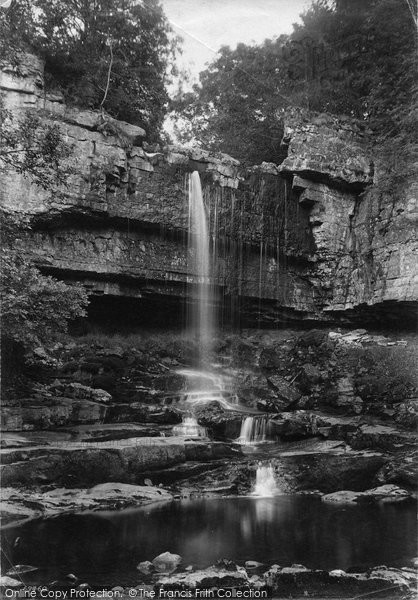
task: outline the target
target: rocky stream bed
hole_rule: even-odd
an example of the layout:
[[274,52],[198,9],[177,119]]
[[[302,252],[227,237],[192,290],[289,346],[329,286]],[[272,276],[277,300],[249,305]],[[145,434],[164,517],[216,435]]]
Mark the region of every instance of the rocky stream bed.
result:
[[[200,438],[173,435],[173,429],[191,409],[187,404],[188,382],[183,370],[191,366],[195,350],[193,341],[177,334],[132,336],[88,336],[65,340],[50,348],[39,348],[30,358],[30,364],[20,376],[19,392],[5,396],[2,408],[2,521],[5,552],[2,585],[8,587],[41,584],[81,590],[99,583],[78,574],[52,582],[44,563],[37,565],[32,551],[28,551],[28,540],[43,539],[24,533],[31,523],[51,525],[68,515],[78,529],[84,516],[144,506],[185,501],[250,497],[259,463],[271,465],[282,498],[316,498],[328,506],[413,506],[416,499],[416,462],[417,382],[413,367],[417,343],[415,337],[373,334],[364,330],[349,331],[324,329],[307,331],[246,331],[217,339],[212,373],[222,378],[224,399],[236,398],[239,403],[226,410],[222,400],[194,404],[192,412],[207,434]],[[350,564],[347,568],[320,569],[284,561],[280,566],[273,561],[251,562],[253,555],[236,564],[231,557],[217,556],[216,566],[185,564],[179,560],[174,569],[140,568],[122,586],[121,595],[127,595],[129,586],[149,590],[229,589],[263,591],[275,597],[349,597],[373,593],[373,597],[412,597],[415,578],[413,554],[397,565]],[[243,421],[248,416],[268,422],[269,439],[263,444],[238,444]],[[116,579],[106,582],[107,590],[122,582]],[[203,373],[198,385],[210,387]],[[56,544],[68,544],[62,536]],[[160,551],[174,552],[170,546]]]

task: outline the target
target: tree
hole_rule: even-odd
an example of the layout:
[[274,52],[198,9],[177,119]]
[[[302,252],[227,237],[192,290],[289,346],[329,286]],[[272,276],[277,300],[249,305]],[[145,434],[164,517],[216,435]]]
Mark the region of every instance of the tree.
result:
[[27,350],[41,344],[50,342],[56,334],[67,332],[68,321],[86,315],[85,311],[88,301],[86,292],[82,287],[67,284],[52,277],[43,275],[35,266],[26,249],[25,238],[29,230],[29,224],[23,225],[21,219],[15,215],[1,211],[1,230],[2,234],[0,291],[2,302],[2,338],[18,343]]
[[[83,287],[68,284],[42,274],[36,267],[26,248],[25,239],[29,233],[30,225],[22,220],[22,215],[0,210],[1,241],[0,258],[1,273],[0,277],[2,356],[6,376],[21,366],[15,357],[22,358],[25,352],[40,344],[50,342],[56,334],[67,331],[68,321],[85,315],[88,298]],[[70,156],[72,149],[64,140],[57,124],[45,125],[35,113],[26,110],[20,118],[6,108],[0,95],[0,169],[8,168],[30,178],[33,182],[56,196],[58,186],[65,186],[70,172],[63,161]],[[11,35],[11,43],[4,58],[5,62],[19,69],[19,58],[25,47],[21,40]],[[0,13],[0,30],[10,32],[9,24],[4,19],[4,13]]]
[[167,83],[175,72],[174,59],[179,40],[171,35],[171,30],[158,0],[61,0],[14,0],[7,14],[9,36],[13,43],[19,31],[26,46],[45,59],[46,86],[60,89],[65,94],[66,100],[79,106],[105,110],[115,117],[144,127],[152,140],[157,139],[168,104]]
[[416,111],[413,107],[416,96],[416,15],[411,15],[411,2],[401,0],[314,0],[309,8],[301,16],[301,23],[295,26],[291,35],[269,40],[258,46],[239,45],[236,49],[222,48],[219,56],[200,76],[200,85],[187,95],[176,99],[174,106],[182,134],[187,138],[182,119],[187,119],[200,128],[199,137],[213,149],[227,152],[247,162],[281,161],[279,141],[282,126],[276,116],[286,106],[299,106],[316,111],[343,114],[363,120],[374,132],[376,141],[402,136],[401,149],[410,135],[412,122],[416,123]]
[[376,185],[379,191],[393,193],[409,180],[418,164],[418,145],[412,134],[418,127],[418,88],[416,80],[417,62],[417,43],[416,14],[408,0],[337,0],[332,4],[324,0],[316,0],[302,18],[302,25],[295,27],[293,39],[310,39],[315,44],[329,49],[332,57],[331,67],[319,86],[313,78],[307,81],[301,77],[298,83],[305,91],[311,109],[349,115],[365,121],[373,134],[372,138],[373,152],[385,169]]
[[[220,49],[219,56],[208,68],[200,74],[200,85],[194,87],[193,92],[178,96],[171,105],[179,119],[176,132],[182,141],[189,141],[194,135],[207,148],[228,153],[245,162],[253,163],[261,160],[279,162],[284,156],[280,144],[283,132],[282,124],[275,117],[278,108],[288,103],[282,92],[285,74],[283,66],[278,59],[282,38],[276,41],[266,40],[261,46],[240,44],[233,50],[225,46]],[[191,125],[187,130],[184,126],[184,120]]]
[[65,185],[71,169],[63,166],[63,161],[71,155],[71,148],[64,140],[58,124],[45,125],[36,114],[27,110],[20,119],[5,108],[3,99],[0,94],[0,168],[10,168],[15,171],[31,178],[34,183],[47,190],[53,190],[56,194],[59,186]]
[[402,0],[336,0],[332,3],[326,0],[315,0],[307,11],[301,15],[302,24],[296,26],[290,40],[296,42],[311,41],[311,52],[306,52],[307,64],[314,55],[314,49],[318,63],[318,50],[326,53],[329,59],[321,78],[316,77],[308,70],[299,74],[298,83],[304,87],[310,109],[350,115],[365,120],[376,132],[389,131],[392,127],[393,112],[410,104],[415,80],[416,64],[416,26],[410,12],[407,2]]
[[28,358],[35,349],[51,342],[59,335],[67,332],[68,322],[73,319],[85,316],[89,297],[82,286],[70,285],[49,276],[44,276],[34,264],[25,244],[25,238],[29,233],[29,224],[23,224],[20,216],[0,211],[1,237],[0,262],[1,332],[2,394],[7,396],[24,395],[32,388],[31,378],[27,379]]

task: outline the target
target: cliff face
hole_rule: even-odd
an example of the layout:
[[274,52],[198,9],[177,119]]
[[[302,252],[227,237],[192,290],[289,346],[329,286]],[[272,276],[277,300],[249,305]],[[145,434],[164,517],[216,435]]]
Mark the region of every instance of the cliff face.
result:
[[412,185],[399,192],[399,197],[378,197],[373,186],[374,168],[366,152],[365,133],[353,123],[327,116],[290,112],[284,141],[288,146],[288,156],[280,166],[265,163],[247,170],[231,157],[196,150],[168,147],[156,153],[143,149],[144,130],[92,111],[67,108],[59,96],[44,93],[42,62],[27,56],[19,74],[3,72],[0,83],[8,107],[18,115],[22,110],[33,109],[47,122],[58,122],[73,151],[68,163],[72,170],[68,187],[56,195],[44,192],[16,173],[5,173],[0,191],[2,207],[31,215],[33,231],[27,242],[40,268],[61,278],[84,282],[93,296],[92,309],[109,308],[112,302],[148,302],[153,306],[180,306],[179,300],[194,301],[198,274],[187,269],[187,172],[200,171],[212,236],[213,283],[228,319],[238,313],[246,322],[273,322],[283,318],[328,320],[365,318],[380,319],[384,316],[413,317],[413,303],[417,300],[416,235],[416,213]]
[[298,201],[311,204],[309,217],[315,242],[317,263],[314,272],[327,296],[323,309],[328,313],[340,314],[344,311],[348,315],[358,311],[362,316],[374,315],[395,321],[396,317],[416,319],[416,303],[418,292],[418,271],[416,258],[418,249],[417,230],[418,215],[417,196],[417,185],[411,164],[411,176],[394,191],[389,192],[382,186],[372,185],[385,176],[385,164],[379,163],[379,157],[375,157],[375,165],[365,156],[365,134],[349,121],[321,115],[307,121],[300,113],[289,114],[289,123],[286,134],[289,142],[289,153],[280,169],[294,175],[293,184],[302,190]]

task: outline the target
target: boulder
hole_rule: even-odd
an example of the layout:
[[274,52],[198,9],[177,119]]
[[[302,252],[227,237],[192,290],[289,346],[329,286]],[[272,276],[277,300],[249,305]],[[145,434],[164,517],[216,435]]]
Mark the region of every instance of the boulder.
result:
[[174,575],[167,577],[160,577],[156,583],[157,588],[170,589],[188,589],[193,590],[200,589],[219,588],[223,589],[228,588],[236,588],[248,586],[248,577],[245,572],[232,571],[214,567],[203,570],[199,570],[191,573],[183,573]]
[[12,567],[12,568],[7,571],[6,575],[10,577],[19,577],[22,575],[33,572],[38,571],[38,567],[36,567],[29,565],[19,564]]
[[283,143],[289,144],[287,157],[279,166],[280,171],[293,173],[303,179],[314,171],[320,180],[344,187],[350,187],[355,190],[361,190],[373,181],[373,171],[371,159],[359,130],[359,126],[353,121],[349,124],[340,122],[344,119],[332,115],[305,113],[298,108],[292,108],[286,111]]
[[99,402],[107,404],[111,401],[112,397],[110,393],[102,389],[93,388],[76,382],[66,383],[58,381],[50,385],[47,389],[47,391],[57,396],[77,399],[90,400],[94,402]]
[[274,426],[276,432],[283,438],[288,438],[299,439],[318,435],[319,431],[318,427],[324,424],[321,419],[314,414],[303,410],[299,410],[293,413],[286,412],[281,414],[281,419],[275,419],[271,421]]
[[249,342],[243,340],[239,338],[239,339],[234,340],[232,348],[233,358],[236,365],[240,367],[245,366],[253,366],[256,362],[257,347],[253,344]]
[[307,363],[302,366],[301,380],[309,390],[312,386],[312,385],[320,382],[322,378],[322,374],[318,367],[310,363]]
[[338,396],[335,402],[336,406],[343,408],[347,411],[356,414],[360,414],[363,409],[363,402],[360,397],[355,395],[355,390],[353,380],[351,376],[347,376],[345,377],[339,378],[337,382]]
[[414,488],[418,485],[418,452],[414,450],[391,458],[380,470],[377,475],[377,481],[381,483],[393,483]]
[[406,597],[414,588],[416,574],[399,569],[388,569],[384,567],[377,567],[367,574],[361,573],[346,573],[340,569],[329,572],[320,570],[310,570],[301,565],[283,568],[274,565],[264,576],[266,583],[275,597],[285,598],[292,597],[349,598],[377,595],[380,597],[389,598],[386,591],[390,590],[390,599]]
[[[27,517],[48,516],[68,512],[90,510],[105,510],[135,506],[151,502],[172,500],[172,494],[159,487],[142,486],[118,482],[109,482],[89,488],[57,488],[47,491],[21,491],[17,497],[15,488],[2,487],[2,508],[1,512],[2,520],[17,521]],[[11,575],[18,575],[37,569],[28,565],[17,565],[6,574]]]
[[3,431],[16,431],[29,430],[52,429],[58,426],[82,424],[102,423],[106,416],[108,408],[103,402],[97,402],[90,400],[61,397],[52,398],[48,397],[41,400],[35,400],[31,398],[21,399],[18,406],[11,407],[1,406],[2,424]]
[[259,356],[259,368],[269,370],[279,368],[281,364],[281,359],[278,353],[273,348],[269,347],[268,348],[264,348],[261,352]]
[[385,425],[374,424],[368,425],[361,425],[352,435],[348,435],[348,440],[351,446],[356,449],[373,448],[378,448],[384,450],[397,451],[401,449],[406,449],[414,447],[417,441],[417,436],[412,432]]
[[310,331],[306,332],[299,336],[297,343],[298,346],[306,348],[313,347],[317,347],[321,345],[327,338],[327,333],[321,330],[314,329]]
[[276,469],[281,469],[286,476],[286,481],[293,490],[318,490],[324,493],[332,493],[338,490],[365,490],[375,478],[378,472],[387,460],[382,454],[374,452],[359,452],[347,451],[325,442],[320,442],[325,448],[311,449],[307,448],[305,453],[299,446],[293,453],[291,450],[280,453],[280,458],[272,460]]
[[347,503],[374,502],[383,502],[383,503],[404,501],[411,499],[412,496],[410,492],[395,485],[385,485],[361,492],[350,491],[344,490],[324,495],[321,499],[326,502]]
[[0,576],[0,588],[23,588],[25,584],[23,582],[8,576]]
[[356,503],[363,492],[357,492],[349,490],[340,490],[342,491],[335,492],[322,496],[322,500],[325,502],[336,503]]
[[[135,480],[145,472],[151,469],[166,468],[186,461],[186,445],[177,438],[138,438],[83,444],[69,442],[64,446],[58,443],[36,448],[26,448],[17,452],[4,450],[1,471],[3,486],[25,484],[25,485],[52,482],[73,487],[91,485],[117,480],[128,483]],[[208,455],[211,451],[211,445],[207,442],[204,448]],[[198,456],[199,445],[195,444],[195,456]]]
[[153,559],[152,564],[156,571],[160,573],[165,573],[169,574],[174,572],[182,561],[182,559],[180,555],[169,553],[171,552],[165,552]]
[[295,403],[300,399],[302,395],[298,389],[281,376],[277,375],[269,375],[267,381],[269,385],[276,395],[281,401],[286,402],[289,406]]
[[275,413],[280,413],[289,408],[289,404],[288,403],[277,398],[271,398],[266,400],[261,400],[257,402],[257,409],[262,412]]
[[371,580],[380,580],[392,584],[394,589],[409,588],[413,594],[416,589],[416,572],[412,569],[402,568],[404,569],[399,569],[383,566],[378,566],[368,571],[368,578]]
[[155,568],[152,562],[148,561],[142,561],[144,562],[140,562],[137,566],[137,570],[144,575],[149,575],[154,572]]
[[257,561],[249,560],[245,562],[245,566],[246,570],[252,570],[250,571],[258,570],[266,566],[262,563]]
[[233,560],[222,558],[224,559],[219,559],[216,563],[215,567],[221,569],[223,569],[229,571],[235,572],[238,570],[237,565]]
[[263,376],[251,373],[245,373],[242,377],[238,378],[236,385],[236,392],[241,402],[251,407],[256,406],[259,401],[265,401],[267,402],[271,400],[278,399],[274,391],[269,385],[267,379]]
[[416,429],[418,425],[418,399],[409,399],[396,406],[395,411],[395,421],[399,424],[407,428]]
[[124,351],[122,347],[120,346],[112,346],[114,347],[105,348],[101,348],[97,350],[97,355],[101,356],[110,357],[116,357],[122,359],[124,356]]
[[360,500],[361,501],[365,500],[366,501],[370,500],[382,502],[395,502],[412,499],[412,494],[407,490],[399,487],[399,486],[391,484],[387,484],[364,491]]

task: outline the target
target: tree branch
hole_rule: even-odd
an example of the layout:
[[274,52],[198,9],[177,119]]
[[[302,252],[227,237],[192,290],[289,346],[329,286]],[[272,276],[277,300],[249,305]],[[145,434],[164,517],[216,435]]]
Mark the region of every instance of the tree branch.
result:
[[113,64],[113,52],[112,43],[109,39],[110,56],[110,60],[107,77],[107,82],[105,92],[102,100],[100,104],[100,108],[102,109],[107,96],[110,84],[111,71]]

